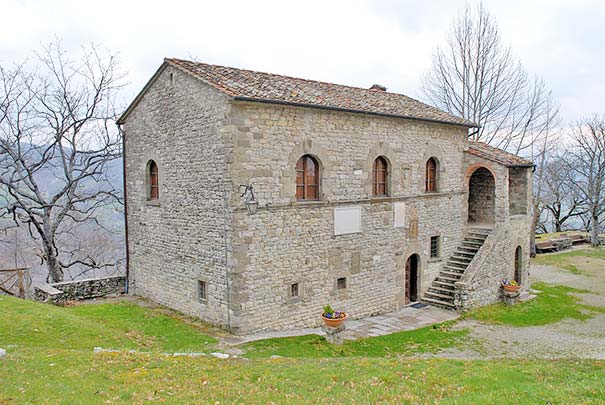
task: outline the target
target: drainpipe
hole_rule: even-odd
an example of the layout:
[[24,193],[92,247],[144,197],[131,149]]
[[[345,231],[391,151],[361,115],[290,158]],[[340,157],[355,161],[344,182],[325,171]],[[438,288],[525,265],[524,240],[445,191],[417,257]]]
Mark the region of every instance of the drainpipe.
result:
[[130,274],[129,269],[130,264],[129,251],[128,225],[127,196],[126,169],[126,160],[125,137],[125,133],[119,123],[115,123],[118,129],[122,135],[122,155],[123,171],[122,175],[123,179],[123,194],[124,216],[125,245],[126,251],[126,269],[125,274],[126,280],[125,291],[127,295],[129,292],[129,278]]

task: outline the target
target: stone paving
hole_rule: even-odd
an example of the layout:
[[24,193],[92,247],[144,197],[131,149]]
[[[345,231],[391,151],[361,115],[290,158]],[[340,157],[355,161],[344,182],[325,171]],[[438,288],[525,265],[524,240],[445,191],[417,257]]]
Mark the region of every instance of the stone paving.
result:
[[[371,317],[347,321],[344,334],[344,338],[349,340],[386,335],[402,331],[408,331],[459,318],[459,315],[457,312],[447,310],[431,306],[426,306],[419,309],[409,306],[400,310],[385,314]],[[221,339],[222,343],[229,345],[236,345],[252,341],[265,339],[307,335],[311,334],[324,335],[325,333],[322,328],[305,328],[303,329],[297,329],[272,332],[264,332],[243,336],[232,336]]]

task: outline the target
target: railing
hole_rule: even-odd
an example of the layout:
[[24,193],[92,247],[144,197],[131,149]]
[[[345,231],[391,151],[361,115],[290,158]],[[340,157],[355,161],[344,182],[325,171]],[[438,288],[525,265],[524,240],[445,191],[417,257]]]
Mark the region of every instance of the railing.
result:
[[23,268],[0,269],[0,293],[3,293],[21,298],[25,298],[29,287],[31,284],[31,278],[29,274],[29,267],[21,267]]

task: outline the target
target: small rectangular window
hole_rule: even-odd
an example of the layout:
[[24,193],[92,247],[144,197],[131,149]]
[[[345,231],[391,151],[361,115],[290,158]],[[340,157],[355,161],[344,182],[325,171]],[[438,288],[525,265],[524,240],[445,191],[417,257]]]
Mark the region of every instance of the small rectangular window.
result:
[[347,281],[345,277],[341,278],[338,278],[337,281],[337,289],[346,289],[347,287]]
[[299,296],[299,284],[297,283],[293,283],[290,287],[290,296],[294,298]]
[[198,300],[204,303],[207,299],[207,283],[204,281],[198,280]]
[[433,258],[438,258],[440,255],[440,248],[439,244],[440,238],[439,236],[433,236],[432,238],[431,236],[430,247],[430,257]]

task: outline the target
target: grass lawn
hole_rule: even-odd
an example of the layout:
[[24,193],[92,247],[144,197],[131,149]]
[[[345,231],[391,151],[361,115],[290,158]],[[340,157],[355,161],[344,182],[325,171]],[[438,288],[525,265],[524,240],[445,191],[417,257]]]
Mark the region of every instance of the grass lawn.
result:
[[590,318],[594,312],[603,312],[603,308],[590,306],[579,303],[579,299],[569,293],[585,293],[589,291],[563,286],[555,286],[542,283],[536,283],[531,286],[540,291],[536,299],[509,307],[502,303],[495,304],[474,309],[463,315],[468,318],[473,318],[486,323],[505,324],[522,327],[527,326],[538,326],[558,322],[566,318],[584,320]]
[[295,337],[262,340],[249,343],[243,347],[250,358],[267,357],[274,355],[289,357],[318,357],[322,358],[335,357],[385,357],[401,355],[409,355],[419,353],[433,352],[463,344],[468,331],[464,330],[452,331],[450,327],[452,323],[448,322],[411,331],[395,333],[388,335],[351,341],[346,341],[343,345],[334,346],[326,342],[325,338],[315,335],[310,335]]
[[442,400],[447,403],[568,403],[601,403],[605,395],[605,362],[598,361],[471,361],[368,358],[225,360],[205,358],[178,358],[144,354],[110,354],[94,355],[89,352],[69,352],[61,350],[29,350],[12,353],[0,363],[0,403],[21,403],[33,401],[48,403],[141,403],[152,401],[175,403],[375,403],[422,403]]
[[605,260],[605,248],[587,248],[585,249],[577,249],[559,253],[547,254],[541,254],[532,259],[533,264],[554,266],[565,269],[577,275],[588,275],[578,265],[579,261],[589,265],[593,259],[601,260]]
[[[243,346],[247,359],[217,359],[210,357],[175,357],[162,354],[180,351],[210,352],[217,349],[216,331],[202,323],[163,309],[142,307],[130,302],[83,305],[63,308],[0,296],[0,348],[8,349],[6,357],[0,360],[0,404],[40,402],[47,403],[141,403],[153,401],[173,403],[418,403],[434,402],[457,403],[602,403],[605,396],[605,361],[577,360],[508,360],[465,361],[438,359],[418,359],[410,356],[468,344],[468,330],[453,330],[452,322],[407,332],[349,342],[339,347],[328,345],[323,338],[312,336],[256,341]],[[540,284],[533,286],[543,292],[536,299],[510,308],[497,305],[475,310],[468,315],[485,322],[503,323],[518,326],[540,325],[568,318],[583,319],[602,309],[581,305],[570,293],[582,292],[566,287]],[[133,349],[139,352],[92,354],[94,347]],[[274,353],[286,358],[269,359]]]
[[71,307],[57,307],[0,295],[0,347],[5,348],[12,345],[28,348],[62,348],[70,350],[84,349],[89,350],[96,347],[119,349],[132,349],[142,351],[203,351],[216,343],[216,339],[204,333],[207,328],[200,322],[191,321],[174,313],[155,308],[144,308],[134,303],[128,302],[82,305]]

